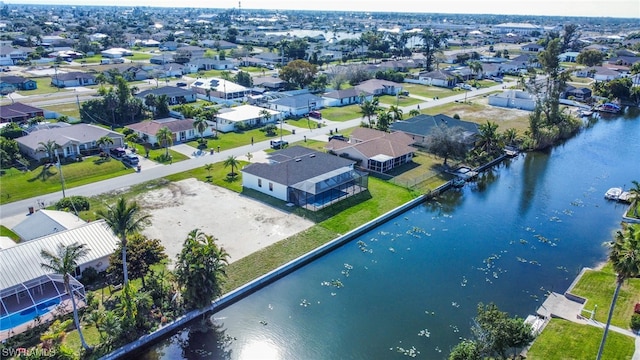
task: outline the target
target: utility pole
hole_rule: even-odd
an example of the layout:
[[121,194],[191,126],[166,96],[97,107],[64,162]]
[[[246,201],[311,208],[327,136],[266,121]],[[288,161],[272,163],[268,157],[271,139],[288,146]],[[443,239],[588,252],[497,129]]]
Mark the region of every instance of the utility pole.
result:
[[63,197],[64,198],[66,197],[65,192],[65,186],[64,179],[62,171],[61,163],[57,149],[56,148],[55,152],[57,160],[57,167],[59,171],[60,175],[61,184]]

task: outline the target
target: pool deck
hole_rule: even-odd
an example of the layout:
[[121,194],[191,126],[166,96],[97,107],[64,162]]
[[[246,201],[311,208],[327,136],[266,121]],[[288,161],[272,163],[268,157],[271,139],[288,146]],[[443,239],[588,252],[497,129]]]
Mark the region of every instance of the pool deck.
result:
[[[56,316],[60,314],[61,310],[64,314],[72,312],[72,305],[70,299],[62,300],[60,304],[56,305],[54,309],[40,316],[39,322],[35,320],[28,321],[22,324],[9,329],[0,330],[0,342],[3,342],[11,337],[29,330],[37,325],[53,321]],[[79,308],[86,306],[83,301],[78,301],[76,305]]]

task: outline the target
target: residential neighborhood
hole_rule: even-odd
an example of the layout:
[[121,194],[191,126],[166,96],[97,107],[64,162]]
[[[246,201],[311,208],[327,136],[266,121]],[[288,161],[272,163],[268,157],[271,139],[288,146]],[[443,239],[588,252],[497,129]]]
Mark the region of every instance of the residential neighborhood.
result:
[[[0,3],[0,358],[33,354],[69,354],[69,358],[190,358],[198,354],[219,358],[340,358],[413,357],[463,359],[524,358],[636,358],[640,318],[637,259],[626,263],[626,251],[636,254],[640,201],[637,137],[640,114],[640,27],[635,18],[515,15],[490,6],[480,14],[448,13],[272,9],[247,9],[240,1],[235,8],[39,5]],[[326,348],[306,339],[326,337]],[[202,318],[198,337],[190,326]],[[380,323],[369,323],[373,312]]]

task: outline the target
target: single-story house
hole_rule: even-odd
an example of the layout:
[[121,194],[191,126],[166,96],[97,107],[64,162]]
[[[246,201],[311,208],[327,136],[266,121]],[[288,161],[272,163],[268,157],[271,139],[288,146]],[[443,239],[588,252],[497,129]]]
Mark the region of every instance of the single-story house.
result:
[[[156,136],[156,135],[161,128],[167,127],[171,131],[174,145],[175,144],[188,141],[199,138],[200,135],[194,127],[194,119],[189,118],[185,119],[165,118],[161,119],[149,120],[128,125],[124,127],[131,129],[137,134],[139,138],[144,139],[151,144],[160,144]],[[208,126],[202,135],[205,136],[212,136],[215,134],[214,127],[214,123],[211,121],[207,121]]]
[[222,60],[211,58],[192,58],[185,66],[192,66],[199,70],[206,70],[204,71],[213,70],[220,70],[233,69],[234,66],[236,66],[236,62],[229,60]]
[[15,233],[24,241],[28,241],[56,233],[62,231],[79,227],[87,223],[71,212],[41,209],[29,215],[29,216],[11,229]]
[[239,66],[249,66],[262,67],[266,67],[268,63],[264,60],[256,57],[243,57],[239,59]]
[[163,65],[171,63],[175,62],[174,61],[173,55],[169,54],[164,54],[159,56],[155,56],[149,59],[149,63],[156,65]]
[[34,52],[31,48],[23,47],[0,46],[0,65],[4,66],[9,65],[13,65],[17,62],[22,60],[26,60],[30,53]]
[[[273,123],[278,119],[282,119],[282,114],[278,111],[250,105],[243,105],[234,107],[221,109],[216,118],[216,130],[222,132],[231,132],[236,130],[240,124],[246,127],[252,127],[261,126],[268,123]],[[270,115],[269,119],[265,119],[262,113],[263,111],[267,111]]]
[[113,141],[112,147],[119,147],[124,145],[124,135],[98,126],[87,124],[77,124],[70,126],[40,129],[31,132],[27,135],[17,138],[16,141],[21,152],[25,155],[37,160],[48,158],[48,155],[41,143],[46,143],[49,141],[55,141],[59,148],[59,155],[63,157],[76,156],[82,154],[86,154],[92,150],[96,150],[100,148],[95,144],[97,140],[104,136],[110,137]]
[[576,62],[579,52],[565,52],[559,55],[559,60],[562,62]]
[[112,48],[101,51],[101,55],[104,57],[109,58],[120,58],[124,56],[132,56],[133,52],[130,50],[122,48]]
[[0,106],[0,123],[10,122],[14,122],[18,123],[23,122],[35,117],[40,116],[44,117],[44,110],[39,108],[38,108],[18,102],[14,103]]
[[379,79],[369,79],[355,86],[355,88],[366,93],[370,93],[375,96],[386,95],[396,95],[401,92],[403,88],[402,84],[391,81]]
[[194,102],[197,100],[195,91],[184,89],[179,87],[171,86],[166,86],[162,87],[156,88],[141,91],[134,96],[142,100],[144,105],[144,100],[147,95],[151,94],[157,97],[162,95],[166,95],[168,99],[169,105],[181,104]]
[[285,114],[284,116],[303,116],[314,110],[321,108],[323,106],[324,102],[323,98],[307,93],[304,94],[302,94],[287,96],[269,101],[269,105],[271,109],[279,111]]
[[442,70],[435,70],[428,72],[420,72],[418,75],[418,81],[423,84],[428,85],[449,88],[451,88],[455,86],[457,82],[456,76],[448,71]]
[[539,52],[544,50],[544,46],[541,45],[536,43],[528,43],[530,44],[523,45],[520,47],[522,51],[533,52]]
[[253,163],[241,169],[243,188],[252,189],[283,201],[315,211],[359,193],[366,190],[368,185],[368,176],[359,172],[354,168],[355,161],[336,156],[299,146],[294,146],[272,153],[270,157],[270,163]]
[[33,90],[37,89],[37,82],[31,79],[20,76],[0,76],[0,93],[5,94],[10,93],[17,90]]
[[592,90],[588,88],[584,87],[579,88],[573,87],[575,86],[568,85],[565,89],[561,97],[566,99],[570,98],[570,97],[578,101],[585,101],[590,99],[592,95]]
[[208,90],[210,96],[213,97],[227,100],[236,99],[242,99],[251,94],[251,90],[248,88],[233,82],[219,78],[201,78],[192,83],[190,86],[195,92],[206,95]]
[[390,126],[391,131],[404,133],[411,138],[413,144],[420,146],[424,146],[427,138],[430,134],[433,128],[437,126],[445,126],[450,128],[459,127],[463,130],[463,142],[470,145],[474,143],[478,132],[478,127],[476,123],[469,122],[453,118],[442,114],[438,114],[433,116],[422,114],[403,121],[395,121]]
[[354,87],[348,89],[331,91],[326,93],[322,95],[324,107],[337,107],[350,105],[354,104],[358,104],[366,100],[372,100],[374,94],[364,91],[365,90],[360,90]]
[[415,152],[414,148],[409,145],[415,141],[409,136],[399,132],[393,133],[389,133],[373,129],[359,127],[353,131],[348,142],[336,139],[330,140],[325,149],[342,157],[357,160],[360,167],[372,171],[383,173],[390,171],[392,169],[412,161]]
[[597,81],[609,81],[621,77],[621,75],[618,71],[612,70],[606,67],[600,66],[595,66],[591,67],[585,68],[580,69],[575,72],[576,76],[581,77],[588,77],[592,78]]
[[221,50],[225,50],[234,49],[238,48],[238,45],[234,43],[226,41],[227,40],[203,40],[200,42],[204,47],[211,48]]
[[20,243],[14,246],[0,250],[0,316],[3,320],[3,328],[11,328],[21,325],[24,321],[20,319],[16,324],[7,323],[13,320],[12,314],[32,312],[35,316],[35,308],[51,308],[70,298],[66,292],[62,275],[53,273],[38,265],[44,261],[40,253],[44,250],[55,254],[59,245],[69,245],[75,242],[86,245],[88,251],[87,255],[78,261],[79,265],[71,275],[71,284],[72,292],[83,301],[85,292],[84,287],[76,278],[80,277],[83,271],[91,267],[98,271],[105,271],[109,264],[109,257],[116,251],[119,240],[108,226],[104,220],[98,220],[73,229],[62,231],[40,238]]
[[507,108],[512,108],[525,110],[532,111],[535,109],[536,103],[534,96],[527,92],[522,91],[518,90],[508,90],[501,93],[493,94],[489,95],[488,101],[489,105]]
[[85,86],[96,85],[95,76],[91,74],[82,72],[74,72],[64,73],[60,72],[52,77],[51,83],[52,85],[60,88],[81,86]]

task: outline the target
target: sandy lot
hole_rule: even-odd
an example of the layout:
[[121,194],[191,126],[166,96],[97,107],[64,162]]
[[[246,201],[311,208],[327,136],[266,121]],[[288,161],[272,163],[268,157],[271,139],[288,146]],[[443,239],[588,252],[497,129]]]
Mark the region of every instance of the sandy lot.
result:
[[172,183],[164,188],[150,191],[141,195],[136,199],[141,207],[152,215],[152,224],[142,232],[149,237],[160,239],[170,259],[174,260],[182,248],[182,244],[190,231],[197,228],[217,238],[219,243],[230,255],[230,262],[237,260],[251,253],[313,226],[312,222],[274,208],[252,199],[222,188],[204,183],[194,179],[189,179]]

